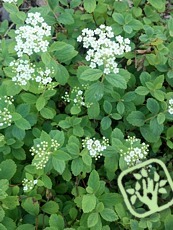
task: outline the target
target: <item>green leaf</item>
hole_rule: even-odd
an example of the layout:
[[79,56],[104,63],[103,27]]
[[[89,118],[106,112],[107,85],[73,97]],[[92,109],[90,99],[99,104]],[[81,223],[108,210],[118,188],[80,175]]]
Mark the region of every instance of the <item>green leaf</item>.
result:
[[164,11],[165,5],[165,0],[156,0],[158,1],[152,0],[148,0],[148,1],[154,8],[158,10],[162,10],[163,9],[162,13]]
[[60,160],[67,161],[71,159],[71,156],[67,153],[61,150],[56,150],[58,151],[55,151],[53,155],[56,159]]
[[54,214],[58,212],[59,208],[58,202],[57,204],[55,201],[49,201],[45,203],[41,208],[43,212],[50,214]]
[[25,211],[34,216],[37,216],[39,213],[39,205],[38,201],[37,201],[33,198],[31,197],[26,198],[22,203],[22,206]]
[[31,125],[30,124],[25,118],[21,117],[20,119],[14,121],[15,125],[20,129],[22,130],[26,130],[31,129]]
[[17,14],[13,12],[11,14],[10,12],[10,17],[11,21],[15,23],[16,24],[20,25],[21,23],[21,26],[24,22],[26,17],[26,14],[24,12],[18,11],[18,13]]
[[4,218],[5,216],[5,213],[2,207],[0,205],[0,221],[1,223]]
[[161,136],[160,135],[164,129],[164,125],[163,124],[159,124],[157,120],[157,118],[152,118],[154,119],[150,120],[150,129],[151,129],[153,134],[157,136]]
[[15,162],[13,160],[9,159],[8,159],[4,161],[0,164],[0,179],[5,179],[9,180],[13,177],[16,172],[16,167],[17,169]]
[[153,132],[153,131],[149,125],[145,125],[141,127],[140,126],[140,131],[142,135],[145,139],[147,142],[153,143],[158,141],[159,137],[160,136],[156,136]]
[[62,216],[60,215],[54,214],[53,213],[50,217],[49,221],[50,227],[53,227],[59,230],[64,230],[64,220]]
[[99,214],[97,213],[91,213],[88,217],[87,221],[87,225],[89,228],[93,227],[97,224],[98,220],[98,218]]
[[35,104],[35,103],[37,99],[38,98],[34,95],[30,93],[23,93],[20,95],[23,101],[29,104]]
[[7,229],[8,230],[8,229],[12,230],[16,230],[16,228],[17,230],[16,225],[13,219],[8,217],[5,217],[2,222],[2,223]]
[[139,228],[138,221],[136,220],[130,219],[130,224],[131,230],[139,230]]
[[108,114],[110,114],[112,110],[112,106],[110,102],[106,100],[105,100],[103,104],[104,111]]
[[58,5],[58,4],[57,0],[48,0],[48,3],[51,9],[54,10]]
[[99,188],[100,184],[99,175],[97,171],[95,170],[93,170],[90,174],[88,181],[88,186],[92,188],[95,193]]
[[46,188],[51,189],[52,187],[52,182],[50,178],[45,174],[44,174],[41,179],[44,184],[44,185]]
[[89,166],[91,166],[92,162],[91,156],[87,154],[89,153],[87,151],[85,152],[87,153],[82,155],[82,159],[84,163],[85,164]]
[[7,12],[11,14],[11,13],[15,13],[18,14],[19,12],[19,11],[16,5],[9,3],[3,3],[3,6]]
[[65,85],[67,82],[69,78],[69,74],[67,70],[63,65],[59,64],[57,64],[56,67],[56,73],[55,78],[58,83],[62,85]]
[[17,113],[15,114],[19,113],[22,117],[25,117],[29,114],[30,110],[30,105],[26,104],[21,104],[17,106],[16,111]]
[[149,92],[149,91],[146,87],[142,86],[140,86],[136,88],[135,91],[138,95],[143,95],[144,96],[148,94]]
[[127,117],[127,121],[134,126],[135,126],[139,127],[144,125],[145,121],[145,116],[142,112],[138,111],[132,111]]
[[111,125],[112,122],[110,118],[108,117],[103,117],[101,121],[101,127],[103,130],[107,130]]
[[111,222],[118,220],[118,216],[117,215],[113,210],[108,208],[103,208],[105,209],[101,212],[100,213],[100,214],[104,220]]
[[144,177],[148,177],[148,174],[146,169],[142,168],[141,173],[142,176]]
[[124,17],[121,13],[118,13],[114,12],[112,16],[113,20],[116,22],[121,25],[124,25],[125,22]]
[[120,102],[117,103],[117,109],[118,113],[122,115],[124,113],[125,109],[124,103],[120,101]]
[[104,94],[104,84],[98,81],[98,82],[95,83],[89,86],[87,90],[85,92],[85,98],[86,102],[93,103],[91,102],[96,102],[102,99],[102,98]]
[[165,229],[165,230],[169,230],[172,229],[173,223],[173,214],[172,216],[171,214],[167,216],[164,221]]
[[104,73],[100,70],[98,69],[94,69],[91,68],[84,70],[81,74],[79,78],[85,81],[95,81],[99,79],[103,74]]
[[82,172],[83,168],[83,162],[81,158],[79,158],[81,157],[77,158],[72,161],[71,168],[72,172],[74,176],[77,176]]
[[147,107],[150,112],[154,114],[157,114],[159,112],[160,108],[159,104],[156,100],[152,98],[148,98],[147,101]]
[[88,115],[89,119],[95,119],[99,116],[100,112],[100,107],[98,102],[94,102],[96,103],[92,103],[92,106],[91,104],[87,110],[88,110]]
[[84,0],[84,9],[89,13],[95,12],[94,11],[96,7],[96,0]]
[[157,121],[159,125],[163,124],[166,118],[164,113],[159,113],[157,116]]
[[[35,226],[34,226],[30,224],[23,224],[19,226],[19,228],[18,226],[16,230],[27,230],[25,229],[30,230],[35,230]],[[3,230],[3,229],[2,228],[2,230]]]
[[0,229],[3,230],[7,230],[7,229],[4,225],[0,223]]
[[52,158],[52,164],[55,170],[60,174],[62,174],[64,172],[66,164],[65,165],[65,161],[61,160],[58,160],[54,155]]
[[47,102],[42,94],[37,100],[36,103],[36,107],[38,111],[42,110],[46,104]]
[[129,34],[132,33],[133,30],[131,26],[129,25],[124,25],[123,28],[124,31]]
[[94,194],[86,194],[88,195],[84,195],[82,199],[82,209],[84,213],[88,213],[92,211],[96,206],[96,198]]
[[57,19],[58,22],[63,24],[66,25],[70,25],[74,23],[74,19],[71,13],[66,10],[65,12],[61,13]]
[[75,136],[82,137],[84,134],[84,129],[79,125],[75,125],[73,128],[73,133]]
[[173,18],[170,18],[168,21],[168,28],[170,36],[173,37]]
[[41,58],[42,60],[46,67],[47,66],[49,65],[51,61],[51,57],[49,53],[48,52],[44,52],[41,54]]
[[128,88],[127,87],[127,85],[126,81],[123,76],[122,76],[118,74],[107,74],[105,78],[107,81],[108,82],[113,86],[117,88],[124,89]]
[[55,52],[55,54],[57,58],[59,61],[64,63],[65,62],[69,61],[78,54],[77,50],[76,52],[73,46],[64,42],[58,41],[56,42],[55,42],[51,45],[50,50],[51,52]]
[[19,204],[19,200],[18,196],[10,196],[6,197],[3,201],[3,207],[7,208],[5,209],[10,209],[11,210],[16,208]]
[[115,206],[119,203],[122,203],[123,201],[122,196],[120,194],[116,193],[104,193],[104,194],[100,196],[99,200],[101,201],[99,202],[103,202],[104,205],[110,207]]
[[6,190],[9,188],[9,183],[7,179],[1,179],[0,182],[0,189],[1,187],[0,192],[0,199],[5,199],[7,196]]
[[49,119],[53,119],[56,114],[55,110],[53,108],[47,107],[43,107],[45,108],[41,109],[40,114],[41,114],[43,118]]

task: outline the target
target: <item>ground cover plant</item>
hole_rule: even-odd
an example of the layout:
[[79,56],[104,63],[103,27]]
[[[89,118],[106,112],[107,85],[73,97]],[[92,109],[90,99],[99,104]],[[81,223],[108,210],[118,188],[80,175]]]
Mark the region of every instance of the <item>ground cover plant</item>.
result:
[[[60,0],[30,1],[18,0],[4,0],[0,2],[1,10],[0,35],[0,215],[0,230],[37,230],[41,229],[50,230],[106,230],[125,229],[140,230],[144,229],[163,230],[171,230],[173,223],[173,206],[144,218],[139,218],[132,215],[127,208],[117,182],[120,173],[148,159],[156,158],[162,160],[173,179],[173,90],[173,6],[170,0]],[[142,186],[146,186],[146,182],[139,183],[141,176],[137,174],[135,183],[130,175],[125,182],[132,203],[142,212],[143,208],[141,201],[149,196],[141,196],[139,192]],[[159,205],[172,199],[172,192],[164,178],[158,185],[158,181],[164,173],[160,166],[159,171],[153,173],[152,186],[157,183],[157,190],[160,194]],[[140,172],[146,181],[150,172],[148,168]]]

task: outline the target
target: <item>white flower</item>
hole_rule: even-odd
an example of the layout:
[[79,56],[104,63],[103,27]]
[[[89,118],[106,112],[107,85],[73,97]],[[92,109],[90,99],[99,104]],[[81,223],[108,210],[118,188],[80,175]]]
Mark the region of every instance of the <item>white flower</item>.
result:
[[52,139],[51,142],[51,146],[47,141],[43,141],[39,143],[41,144],[31,147],[30,151],[32,156],[34,156],[34,158],[32,162],[33,165],[36,166],[37,169],[43,169],[48,161],[50,156],[53,152],[57,150],[57,149],[60,145],[56,140]]
[[10,66],[12,66],[12,70],[15,74],[15,77],[12,78],[12,81],[16,82],[16,84],[21,85],[26,85],[27,83],[27,81],[31,80],[34,76],[35,68],[34,70],[34,65],[27,60],[23,61],[22,59],[19,59],[10,63]]
[[4,3],[12,3],[17,4],[17,0],[3,0]]
[[46,39],[51,35],[51,27],[46,24],[40,13],[36,12],[37,13],[28,13],[28,17],[25,21],[26,25],[20,27],[15,31],[16,35],[17,35],[15,39],[17,44],[16,44],[15,48],[14,48],[17,53],[18,57],[20,57],[24,54],[32,55],[35,51],[35,53],[42,52],[46,52],[48,47],[49,43]]
[[168,109],[168,113],[172,115],[173,115],[173,99],[171,99],[173,98],[169,99],[168,104],[169,102]]
[[27,192],[31,191],[34,187],[34,185],[36,185],[38,181],[39,180],[29,180],[26,178],[24,178],[22,182],[23,186],[23,190],[26,192]]
[[106,149],[109,144],[107,143],[109,143],[108,138],[107,140],[104,136],[103,139],[100,143],[100,141],[95,139],[94,137],[93,139],[86,137],[88,138],[85,138],[82,142],[83,149],[84,148],[88,149],[90,155],[96,159],[96,160],[102,156],[102,152]]
[[80,35],[77,39],[78,42],[83,42],[83,47],[87,49],[87,53],[86,57],[85,57],[87,61],[91,61],[89,66],[94,69],[100,66],[104,67],[103,73],[108,74],[112,72],[114,73],[118,73],[119,71],[116,61],[116,57],[132,50],[131,49],[130,45],[129,47],[130,41],[127,37],[125,39],[121,36],[114,37],[114,34],[111,27],[110,26],[100,25],[100,27],[94,30],[93,30],[86,28],[82,30],[82,35]]
[[129,167],[133,166],[141,162],[141,160],[145,159],[147,155],[149,150],[148,149],[149,146],[143,142],[142,145],[140,139],[135,138],[134,136],[132,137],[127,136],[129,137],[126,140],[126,144],[124,145],[128,147],[128,150],[126,151],[122,150],[122,149],[120,150],[121,156],[124,156],[124,159]]

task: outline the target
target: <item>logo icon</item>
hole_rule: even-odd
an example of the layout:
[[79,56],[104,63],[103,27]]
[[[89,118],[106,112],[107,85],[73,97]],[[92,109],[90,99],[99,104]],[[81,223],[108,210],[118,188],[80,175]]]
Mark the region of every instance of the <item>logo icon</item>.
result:
[[120,175],[118,179],[118,184],[121,192],[123,196],[127,207],[132,214],[137,217],[142,218],[146,217],[156,212],[159,212],[167,208],[173,204],[173,183],[169,173],[164,163],[157,159],[151,159],[136,165],[135,166],[123,171]]

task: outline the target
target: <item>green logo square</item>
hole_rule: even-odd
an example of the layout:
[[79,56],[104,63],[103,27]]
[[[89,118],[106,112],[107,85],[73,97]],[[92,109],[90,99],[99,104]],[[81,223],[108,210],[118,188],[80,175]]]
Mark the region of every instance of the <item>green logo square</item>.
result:
[[[167,208],[173,204],[173,183],[169,173],[164,163],[157,159],[151,159],[146,161],[128,169],[123,171],[120,175],[118,179],[118,185],[122,194],[124,198],[125,203],[127,207],[132,214],[137,217],[142,218],[146,217],[156,212],[159,212]],[[162,171],[162,175],[158,175],[158,171]],[[133,186],[129,187],[129,179]],[[135,207],[135,203],[137,203],[137,208]],[[166,191],[166,187],[170,187]]]

